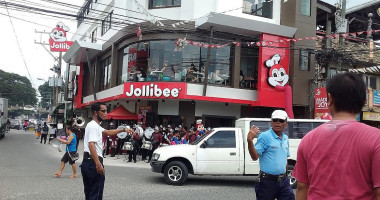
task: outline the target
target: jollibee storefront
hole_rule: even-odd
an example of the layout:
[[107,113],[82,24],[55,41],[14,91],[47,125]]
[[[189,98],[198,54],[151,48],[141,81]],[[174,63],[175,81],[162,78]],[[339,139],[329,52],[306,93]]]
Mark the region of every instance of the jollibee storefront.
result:
[[[210,46],[200,38],[187,36],[191,42],[180,51],[174,51],[178,36],[167,33],[161,41],[158,34],[144,34],[144,41],[134,41],[130,38],[108,47],[76,41],[63,58],[73,67],[77,67],[76,76],[72,77],[77,88],[74,98],[74,106],[78,114],[87,117],[91,117],[90,105],[98,101],[106,103],[110,113],[119,106],[123,106],[130,112],[138,115],[138,120],[149,126],[153,125],[182,124],[190,129],[197,119],[202,119],[205,127],[230,127],[234,125],[236,119],[244,117],[270,117],[271,112],[277,108],[291,107],[291,91],[283,88],[289,86],[289,41],[286,37],[263,33],[259,34],[259,40],[263,41],[260,46],[250,46],[242,42],[233,42],[226,44],[216,42]],[[208,71],[207,76],[205,68],[208,64]]]

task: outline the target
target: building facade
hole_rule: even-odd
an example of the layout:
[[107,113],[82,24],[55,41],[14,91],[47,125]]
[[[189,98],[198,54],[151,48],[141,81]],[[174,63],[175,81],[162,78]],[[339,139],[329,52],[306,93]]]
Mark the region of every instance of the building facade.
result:
[[[293,50],[294,44],[288,41],[295,36],[298,27],[311,27],[315,30],[315,2],[300,0],[294,1],[216,0],[205,1],[195,0],[180,1],[142,0],[112,1],[106,0],[88,0],[78,14],[78,28],[73,39],[74,43],[63,57],[68,64],[68,68],[77,68],[77,73],[69,77],[73,83],[70,93],[78,113],[84,116],[90,116],[89,105],[97,101],[105,102],[111,112],[117,105],[122,105],[130,111],[144,117],[144,122],[165,124],[181,122],[190,127],[196,119],[202,119],[206,127],[233,126],[236,119],[243,117],[268,117],[275,108],[284,108],[287,97],[282,87],[290,85],[293,89],[293,101],[296,118],[309,118],[310,102],[309,81],[315,71],[311,61],[303,67],[299,66],[301,54],[311,60],[310,54]],[[300,35],[315,35],[315,31],[304,31]],[[314,25],[308,23],[314,20]]]

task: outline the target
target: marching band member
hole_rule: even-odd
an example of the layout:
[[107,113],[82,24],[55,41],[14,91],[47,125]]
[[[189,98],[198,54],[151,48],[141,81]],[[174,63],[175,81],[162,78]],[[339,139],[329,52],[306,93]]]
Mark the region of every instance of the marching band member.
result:
[[155,130],[153,134],[152,135],[151,142],[152,140],[152,150],[149,151],[149,158],[147,162],[149,163],[151,161],[152,155],[155,149],[159,148],[158,147],[162,142],[163,138],[161,133],[160,132],[158,127],[155,127]]
[[131,134],[131,138],[130,140],[133,146],[133,150],[128,152],[129,156],[128,157],[128,162],[131,162],[132,160],[132,156],[133,158],[134,163],[136,163],[136,157],[139,146],[139,143],[140,139],[139,134],[135,132]]
[[[147,127],[143,134],[143,139],[142,137],[143,145],[145,144],[143,143],[150,141],[152,136],[152,134],[154,131],[151,127]],[[149,152],[149,150],[144,148],[141,149],[142,153],[141,151],[142,157],[142,161],[146,160],[146,156],[148,156]]]

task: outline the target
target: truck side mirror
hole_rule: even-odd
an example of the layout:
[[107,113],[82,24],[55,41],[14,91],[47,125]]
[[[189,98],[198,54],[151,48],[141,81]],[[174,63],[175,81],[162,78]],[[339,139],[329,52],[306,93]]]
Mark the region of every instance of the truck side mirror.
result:
[[200,148],[206,148],[207,146],[207,141],[205,141],[201,144]]

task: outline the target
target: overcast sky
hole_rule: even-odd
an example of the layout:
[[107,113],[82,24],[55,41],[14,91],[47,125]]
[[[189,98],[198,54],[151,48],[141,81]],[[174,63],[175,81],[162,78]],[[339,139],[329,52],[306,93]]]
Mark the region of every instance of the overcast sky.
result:
[[[33,87],[38,88],[38,86],[45,82],[37,80],[38,77],[47,80],[49,76],[55,75],[55,73],[50,70],[56,63],[51,55],[39,44],[35,44],[35,41],[39,42],[41,37],[42,42],[48,43],[49,38],[49,34],[41,34],[35,33],[35,30],[50,32],[56,26],[57,22],[61,21],[70,28],[68,35],[68,39],[71,38],[76,29],[76,20],[62,19],[23,12],[16,11],[13,9],[8,9],[10,16],[16,17],[36,23],[36,24],[19,20],[12,17],[12,21],[22,53],[20,51],[17,42],[9,17],[3,15],[8,15],[7,11],[4,6],[0,6],[0,23],[1,27],[0,36],[1,43],[0,54],[0,69],[7,72],[19,74],[19,75],[28,77],[32,82]],[[50,10],[61,11],[66,8],[40,0],[5,0],[8,2],[26,5],[48,9]],[[57,0],[61,2],[73,4],[78,6],[82,6],[84,0]],[[63,71],[66,67],[65,62],[62,63]],[[55,56],[59,56],[59,53],[51,53]],[[24,65],[23,57],[25,58],[26,66]],[[29,69],[30,77],[27,71],[27,67]],[[45,47],[49,50],[49,45]],[[69,9],[73,11],[75,9]]]
[[[0,36],[1,43],[0,54],[0,69],[13,73],[28,77],[32,82],[33,87],[38,88],[38,86],[45,82],[36,79],[41,78],[46,80],[51,76],[55,75],[50,69],[56,63],[51,55],[39,44],[35,44],[35,40],[39,42],[41,37],[42,42],[48,42],[49,38],[49,34],[42,34],[35,33],[35,30],[50,32],[56,25],[58,21],[62,21],[70,30],[67,37],[71,38],[76,29],[76,20],[62,19],[24,12],[16,11],[12,9],[8,9],[10,15],[19,18],[36,23],[36,24],[19,20],[19,19],[12,18],[12,20],[14,27],[22,53],[20,52],[15,35],[12,28],[9,17],[3,15],[8,15],[7,10],[2,6],[0,6],[0,23],[1,27]],[[64,12],[67,7],[62,7],[56,4],[48,3],[49,0],[7,0],[5,1],[15,3]],[[371,0],[348,0],[347,8],[349,8],[369,1]],[[58,1],[79,6],[83,5],[84,0],[58,0]],[[322,0],[331,4],[334,4],[340,0]],[[78,11],[78,9],[69,9],[72,11]],[[66,66],[63,62],[63,71]],[[24,63],[23,57],[25,58],[26,67]],[[53,53],[56,57],[59,53]],[[45,47],[49,49],[49,45]]]

